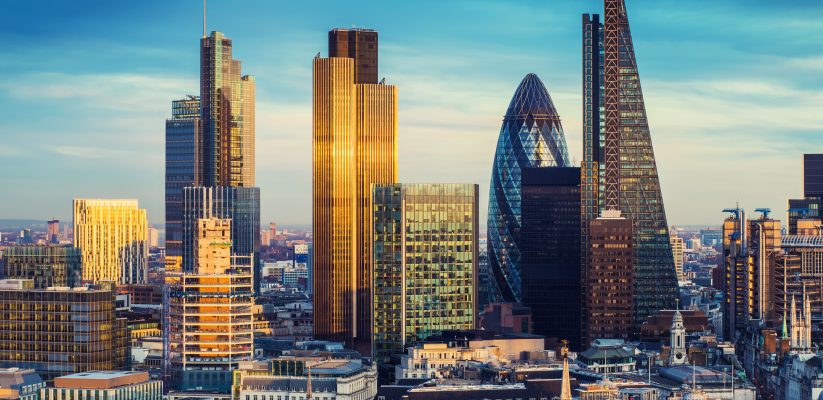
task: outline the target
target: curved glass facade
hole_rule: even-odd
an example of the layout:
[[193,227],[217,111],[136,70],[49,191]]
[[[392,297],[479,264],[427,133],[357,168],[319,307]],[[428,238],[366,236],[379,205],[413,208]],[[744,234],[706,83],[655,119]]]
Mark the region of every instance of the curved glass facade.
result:
[[493,275],[492,283],[497,287],[492,292],[492,301],[521,301],[519,236],[521,224],[521,169],[528,167],[570,166],[570,160],[560,119],[549,94],[536,74],[528,74],[520,83],[509,105],[502,124],[492,169],[488,216],[488,246],[490,269]]

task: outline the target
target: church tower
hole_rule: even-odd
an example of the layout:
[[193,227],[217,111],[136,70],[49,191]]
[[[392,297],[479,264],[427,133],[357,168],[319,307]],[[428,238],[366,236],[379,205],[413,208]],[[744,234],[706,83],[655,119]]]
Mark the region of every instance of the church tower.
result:
[[686,339],[686,334],[683,322],[683,318],[679,310],[676,310],[673,317],[672,325],[670,331],[670,350],[669,365],[685,365],[687,362],[687,354],[685,341]]

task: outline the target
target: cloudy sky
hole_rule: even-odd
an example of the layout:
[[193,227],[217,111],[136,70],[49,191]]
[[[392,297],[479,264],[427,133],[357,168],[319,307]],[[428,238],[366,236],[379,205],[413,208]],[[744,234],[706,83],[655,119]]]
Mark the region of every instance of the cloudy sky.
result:
[[[335,27],[368,27],[380,31],[380,76],[399,87],[399,178],[405,182],[479,182],[483,210],[486,206],[491,163],[503,113],[519,81],[529,72],[537,73],[550,91],[562,119],[570,152],[577,163],[581,157],[581,13],[601,13],[602,0],[486,1],[322,1],[288,2],[211,0],[208,6],[208,30],[221,30],[234,41],[234,55],[257,80],[257,184],[262,188],[262,220],[290,224],[310,223],[311,58],[318,52],[325,54],[328,29]],[[170,101],[198,91],[199,40],[203,26],[200,1],[94,1],[56,2],[33,1],[0,3],[0,218],[69,219],[72,197],[138,198],[154,224],[163,223],[164,153],[164,121],[170,114]],[[669,224],[715,224],[722,218],[721,209],[739,201],[744,208],[770,207],[783,219],[787,198],[801,196],[801,154],[823,151],[823,2],[816,0],[771,1],[763,0],[628,0],[628,7]]]

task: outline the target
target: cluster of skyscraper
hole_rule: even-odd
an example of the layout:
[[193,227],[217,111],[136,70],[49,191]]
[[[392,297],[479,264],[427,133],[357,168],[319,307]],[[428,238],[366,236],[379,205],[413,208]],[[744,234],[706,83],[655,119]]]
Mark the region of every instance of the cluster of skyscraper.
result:
[[572,348],[579,348],[595,338],[624,338],[649,315],[661,309],[673,308],[677,294],[676,276],[665,213],[624,0],[605,0],[605,22],[597,15],[583,15],[583,160],[579,169],[571,166],[559,117],[545,88],[535,75],[528,75],[515,93],[504,119],[492,172],[489,199],[488,241],[490,268],[496,288],[485,301],[520,301],[532,308],[536,333],[571,341]]

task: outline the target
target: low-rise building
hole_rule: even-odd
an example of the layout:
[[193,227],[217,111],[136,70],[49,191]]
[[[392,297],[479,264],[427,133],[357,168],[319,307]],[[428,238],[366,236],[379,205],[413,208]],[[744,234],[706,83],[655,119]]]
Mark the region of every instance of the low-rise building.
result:
[[40,390],[46,387],[46,383],[42,379],[33,369],[7,368],[9,369],[0,369],[0,399],[5,400],[40,400]]
[[67,400],[90,399],[127,400],[162,400],[163,386],[161,381],[150,380],[148,372],[130,371],[96,371],[92,372],[84,372],[55,378],[54,387],[44,388],[40,391],[41,400]]
[[233,393],[237,396],[234,400],[306,400],[307,392],[311,393],[313,400],[372,400],[377,392],[377,370],[373,367],[365,365],[357,361],[345,360],[328,360],[318,361],[312,358],[296,357],[282,357],[263,362],[243,362],[234,373]]
[[591,347],[579,354],[577,358],[577,363],[581,366],[600,374],[607,374],[631,372],[636,371],[635,353],[635,348],[619,339],[596,339],[591,343]]

